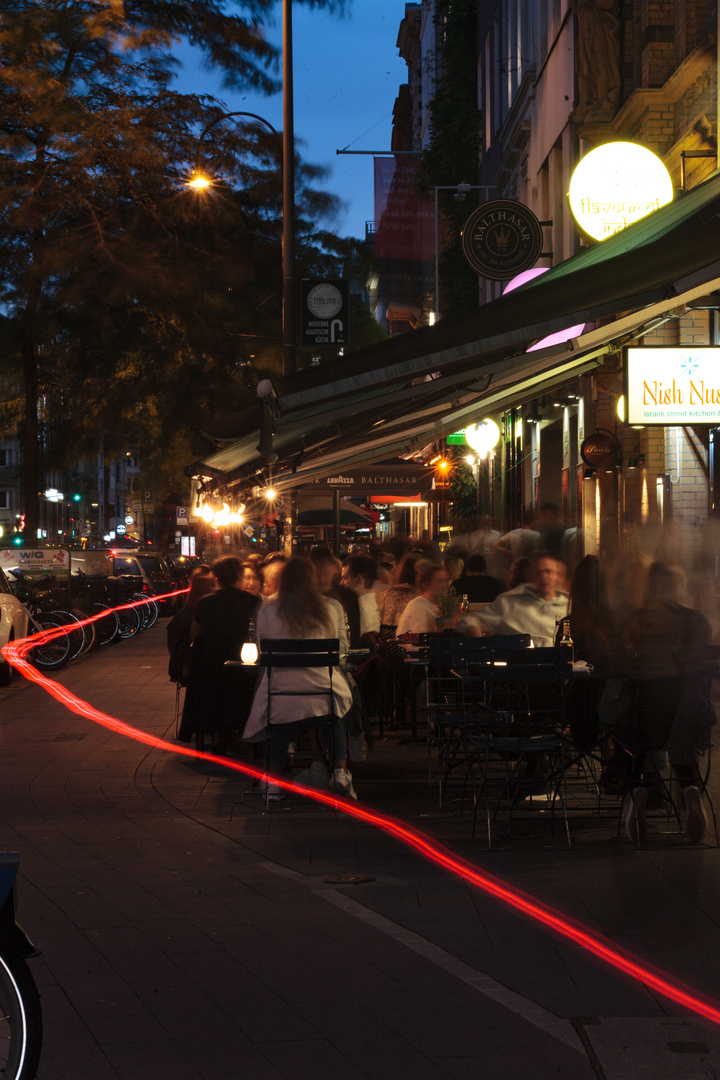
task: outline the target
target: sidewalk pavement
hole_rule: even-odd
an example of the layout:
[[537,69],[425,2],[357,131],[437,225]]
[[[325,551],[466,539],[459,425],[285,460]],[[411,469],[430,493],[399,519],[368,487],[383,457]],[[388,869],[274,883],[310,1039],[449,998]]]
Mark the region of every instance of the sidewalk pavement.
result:
[[[43,952],[31,967],[42,993],[45,1035],[38,1080],[310,1080],[476,1079],[693,1080],[720,1076],[720,1028],[676,1006],[424,859],[379,830],[294,795],[268,812],[241,775],[220,766],[146,747],[74,715],[38,688],[19,680],[0,692],[3,780],[0,807],[4,847],[21,851],[20,920]],[[361,804],[398,817],[470,862],[599,933],[712,1001],[720,1003],[720,937],[719,850],[710,831],[699,847],[655,821],[641,851],[616,836],[617,816],[573,822],[573,849],[544,820],[490,852],[470,838],[470,812],[455,799],[440,810],[428,782],[428,749],[403,731],[379,740],[365,763],[352,767]],[[138,638],[93,652],[59,674],[57,680],[96,707],[158,737],[174,738],[174,687],[168,681],[164,621]]]

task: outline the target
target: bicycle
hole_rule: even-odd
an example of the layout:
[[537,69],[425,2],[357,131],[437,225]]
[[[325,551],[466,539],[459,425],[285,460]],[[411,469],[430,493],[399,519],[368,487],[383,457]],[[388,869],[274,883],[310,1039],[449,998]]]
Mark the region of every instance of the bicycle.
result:
[[[81,620],[72,612],[57,607],[57,594],[66,590],[56,588],[53,577],[47,576],[34,580],[14,569],[11,573],[14,579],[16,595],[26,608],[30,617],[29,634],[65,627],[65,634],[56,634],[49,640],[33,650],[32,661],[38,668],[58,668],[77,656],[87,648],[89,635],[84,634],[85,628],[78,625]],[[45,602],[51,605],[49,611],[44,608]]]
[[0,853],[0,968],[0,1074],[4,1080],[32,1080],[36,1075],[42,1044],[42,1014],[38,990],[26,961],[40,953],[16,922],[14,888],[19,862],[18,853]]

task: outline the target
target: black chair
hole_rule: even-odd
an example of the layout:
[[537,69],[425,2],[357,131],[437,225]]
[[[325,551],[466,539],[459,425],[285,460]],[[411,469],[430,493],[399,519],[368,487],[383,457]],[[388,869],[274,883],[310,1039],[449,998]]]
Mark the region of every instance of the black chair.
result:
[[472,835],[475,839],[478,804],[484,800],[486,810],[488,846],[492,847],[492,830],[502,807],[508,810],[507,827],[526,810],[531,814],[540,805],[543,810],[550,808],[550,823],[554,830],[555,804],[559,801],[562,808],[568,845],[571,846],[565,787],[566,718],[565,713],[566,686],[572,673],[571,651],[561,646],[535,649],[489,650],[487,657],[471,658],[460,675],[465,681],[481,686],[487,710],[483,728],[466,730],[466,741],[473,750],[472,773],[474,803]]
[[[443,803],[443,790],[452,773],[458,770],[475,756],[474,748],[468,748],[467,735],[474,728],[482,728],[490,716],[491,706],[486,695],[485,664],[499,648],[505,650],[528,649],[531,643],[530,635],[514,635],[483,637],[467,637],[459,635],[432,634],[423,636],[427,645],[427,690],[429,771],[432,784],[432,749],[434,744],[437,749],[438,789],[439,805]],[[481,665],[479,679],[476,670],[477,664]]]
[[[264,639],[260,640],[259,666],[267,670],[266,752],[273,731],[284,726],[272,720],[272,702],[281,698],[297,698],[301,715],[303,711],[300,700],[309,698],[327,698],[328,710],[321,715],[298,716],[298,720],[304,729],[324,734],[329,742],[326,748],[327,763],[332,776],[335,730],[338,719],[335,707],[334,678],[343,678],[335,672],[340,663],[338,638],[324,639]],[[294,670],[303,671],[326,669],[328,678],[326,687],[310,688],[306,685],[299,689],[277,685],[277,674]],[[269,803],[270,776],[267,772],[266,803]]]

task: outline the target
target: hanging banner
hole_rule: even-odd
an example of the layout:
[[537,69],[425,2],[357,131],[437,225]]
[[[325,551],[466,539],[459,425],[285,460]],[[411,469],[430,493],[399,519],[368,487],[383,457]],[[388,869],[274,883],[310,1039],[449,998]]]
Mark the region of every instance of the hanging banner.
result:
[[374,218],[376,223],[374,242],[374,257],[379,258],[403,259],[425,261],[434,257],[434,207],[432,202],[417,192],[415,182],[420,164],[419,157],[375,157],[374,162],[375,198]]

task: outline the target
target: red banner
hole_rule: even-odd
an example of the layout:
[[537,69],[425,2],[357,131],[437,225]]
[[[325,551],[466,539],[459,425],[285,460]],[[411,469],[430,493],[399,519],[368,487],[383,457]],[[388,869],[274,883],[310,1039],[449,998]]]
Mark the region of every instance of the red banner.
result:
[[374,257],[425,261],[434,257],[434,205],[415,190],[415,180],[420,164],[419,159],[414,157],[376,157],[374,161],[376,230],[374,244]]

